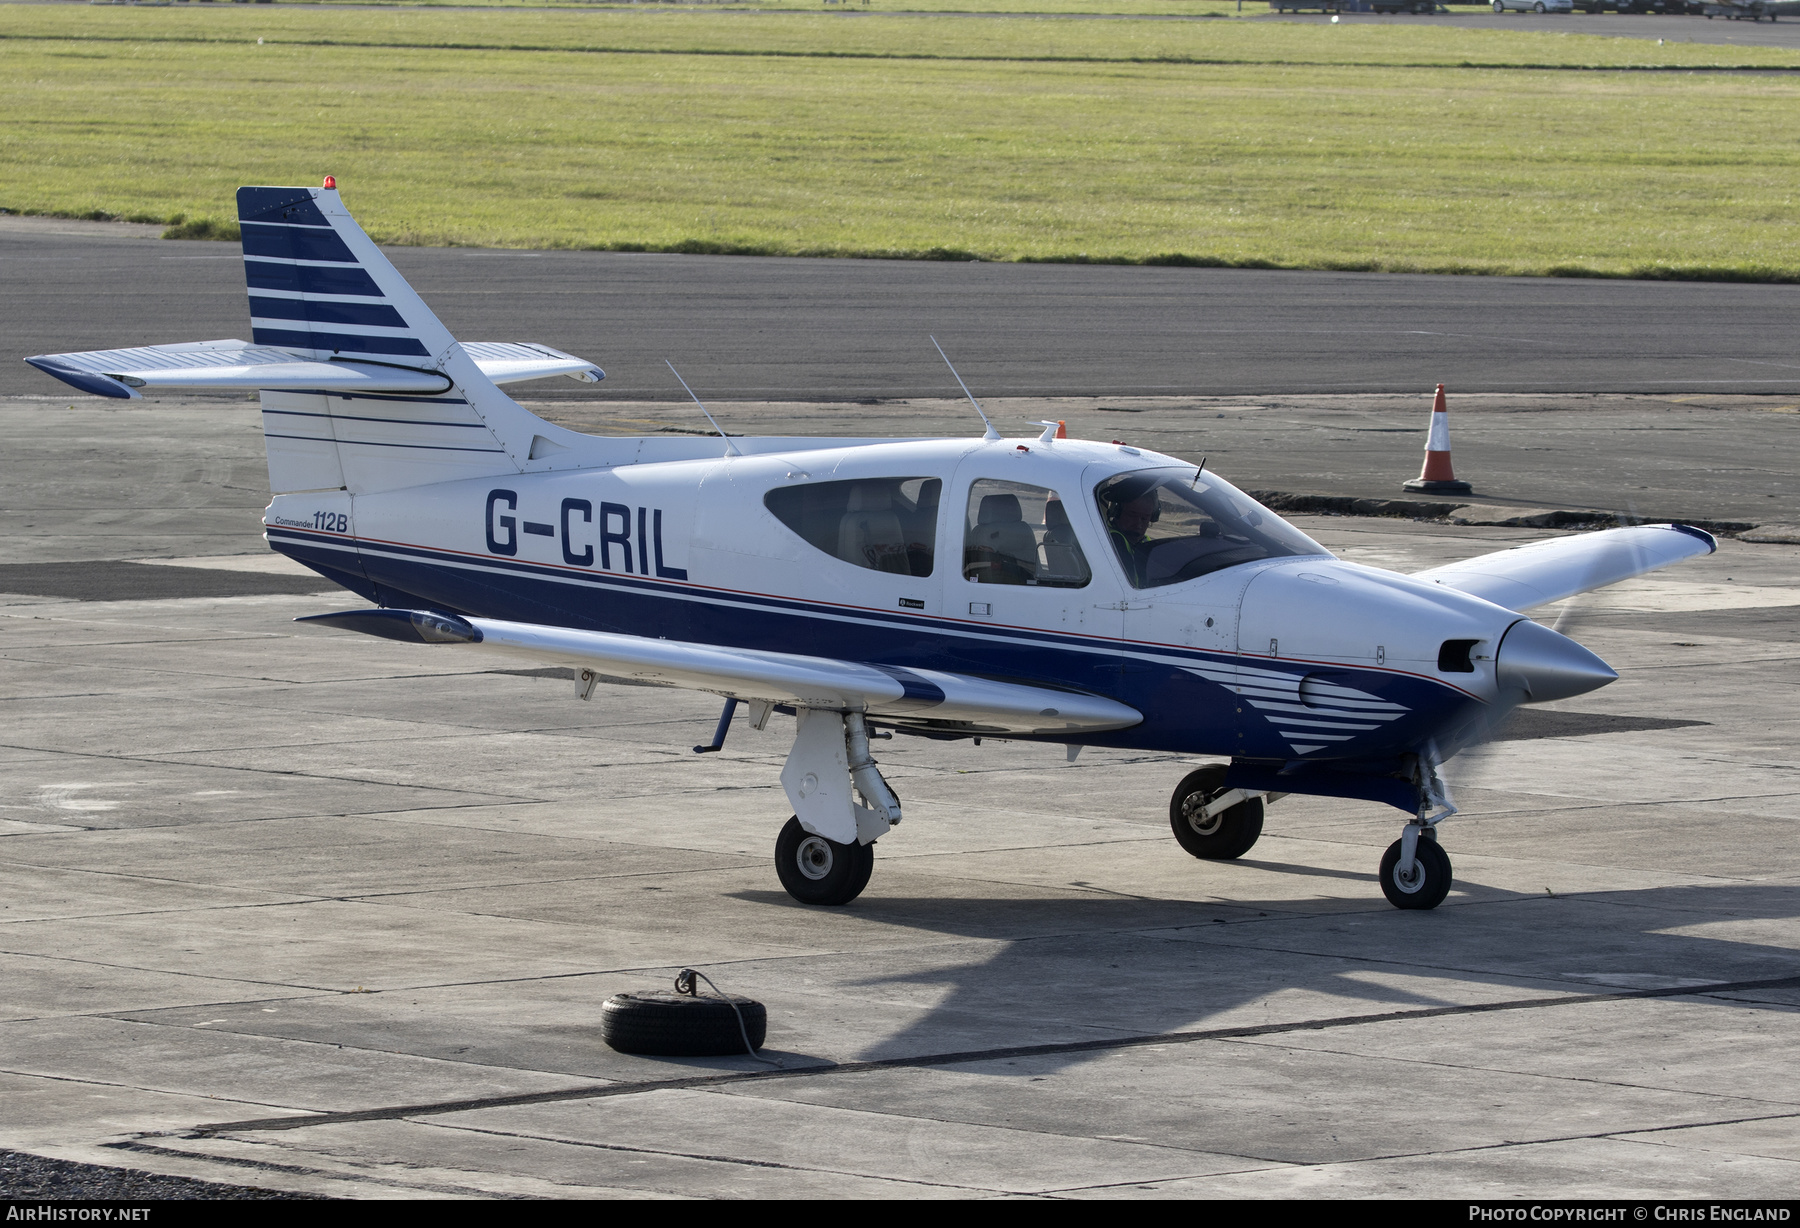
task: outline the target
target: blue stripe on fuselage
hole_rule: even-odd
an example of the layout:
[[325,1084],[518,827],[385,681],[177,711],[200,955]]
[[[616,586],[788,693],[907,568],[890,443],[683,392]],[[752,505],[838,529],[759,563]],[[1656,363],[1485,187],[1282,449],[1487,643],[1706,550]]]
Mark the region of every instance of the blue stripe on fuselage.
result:
[[[906,669],[927,669],[1097,693],[1130,705],[1145,715],[1144,724],[1127,730],[1051,740],[1149,750],[1286,760],[1290,745],[1267,721],[1230,691],[1183,668],[1184,663],[1236,663],[1234,654],[1021,628],[971,625],[952,619],[827,604],[398,544],[347,539],[270,527],[270,545],[287,553],[321,539],[339,550],[357,549],[378,604],[776,652],[795,652]],[[1358,687],[1412,709],[1380,730],[1332,747],[1332,759],[1388,754],[1432,735],[1449,717],[1479,701],[1442,684],[1404,674],[1331,665],[1334,676],[1354,676]],[[1256,666],[1313,673],[1319,665],[1257,657]]]

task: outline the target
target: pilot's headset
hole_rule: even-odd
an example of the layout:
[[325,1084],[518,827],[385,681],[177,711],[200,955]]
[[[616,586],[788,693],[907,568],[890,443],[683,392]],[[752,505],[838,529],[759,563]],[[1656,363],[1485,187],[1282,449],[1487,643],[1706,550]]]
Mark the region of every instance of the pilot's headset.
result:
[[[1156,479],[1144,477],[1119,479],[1102,494],[1106,505],[1105,521],[1109,529],[1116,527],[1117,518],[1124,506],[1156,491],[1160,484]],[[1162,510],[1161,501],[1156,499],[1150,518],[1152,524],[1160,520]]]

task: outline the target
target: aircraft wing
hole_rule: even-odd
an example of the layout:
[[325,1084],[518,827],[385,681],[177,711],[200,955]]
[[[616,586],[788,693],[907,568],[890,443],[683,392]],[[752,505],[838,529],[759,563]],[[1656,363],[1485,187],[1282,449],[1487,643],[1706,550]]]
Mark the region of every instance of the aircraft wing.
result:
[[410,610],[368,609],[301,618],[297,620],[411,642],[462,645],[513,656],[595,670],[655,684],[704,691],[743,701],[832,710],[856,710],[906,728],[972,735],[1030,734],[1052,736],[1126,728],[1141,723],[1142,715],[1133,708],[1100,696],[988,680],[973,676],[787,653],[729,648],[686,642]]
[[[88,352],[32,356],[25,362],[83,391],[113,398],[141,398],[141,390],[248,391],[260,390],[437,394],[449,390],[451,379],[435,371],[349,359],[315,360],[275,347],[228,339]],[[558,375],[595,383],[605,374],[586,360],[543,345],[476,341],[461,347],[496,385]]]
[[1717,543],[1711,534],[1688,525],[1655,524],[1565,536],[1492,553],[1462,562],[1415,573],[1413,578],[1446,585],[1522,613],[1533,608],[1663,568],[1688,557],[1715,552]]

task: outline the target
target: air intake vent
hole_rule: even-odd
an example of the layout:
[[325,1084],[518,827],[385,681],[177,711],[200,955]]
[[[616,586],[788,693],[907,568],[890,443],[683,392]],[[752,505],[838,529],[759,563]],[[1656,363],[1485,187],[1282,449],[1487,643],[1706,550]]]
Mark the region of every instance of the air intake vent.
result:
[[1471,649],[1481,641],[1459,639],[1443,641],[1438,655],[1437,668],[1441,672],[1472,673],[1475,668],[1471,659]]

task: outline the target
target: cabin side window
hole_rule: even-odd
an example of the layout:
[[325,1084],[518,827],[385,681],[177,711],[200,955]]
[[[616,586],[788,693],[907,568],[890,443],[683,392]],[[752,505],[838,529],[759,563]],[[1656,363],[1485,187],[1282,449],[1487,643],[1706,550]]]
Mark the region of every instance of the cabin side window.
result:
[[941,479],[896,477],[827,482],[777,488],[766,495],[763,503],[782,524],[820,551],[858,567],[891,574],[923,577],[932,574]]
[[1065,504],[1054,490],[994,479],[980,479],[971,486],[965,525],[964,578],[975,583],[1079,588],[1088,584],[1092,574],[1069,520]]

